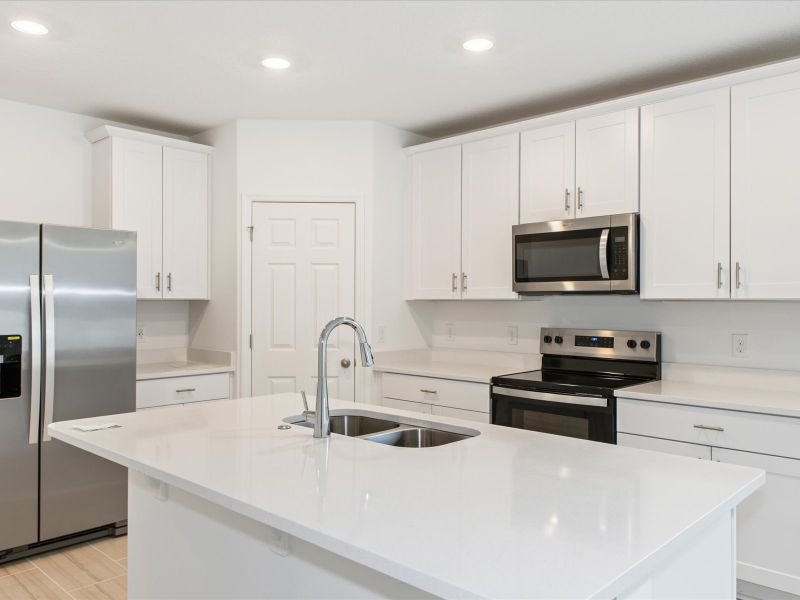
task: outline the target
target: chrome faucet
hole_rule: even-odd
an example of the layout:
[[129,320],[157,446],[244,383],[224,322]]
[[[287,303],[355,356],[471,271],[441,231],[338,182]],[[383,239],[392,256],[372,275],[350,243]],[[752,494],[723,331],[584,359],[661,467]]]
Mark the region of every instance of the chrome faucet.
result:
[[[330,437],[330,421],[327,382],[327,351],[328,339],[333,330],[340,325],[347,325],[355,331],[359,339],[362,363],[366,367],[372,366],[374,361],[372,350],[367,340],[363,327],[351,317],[338,317],[327,323],[320,335],[318,347],[318,380],[316,400],[316,408],[313,413],[314,421],[314,438]],[[306,411],[307,416],[311,416],[310,411]]]

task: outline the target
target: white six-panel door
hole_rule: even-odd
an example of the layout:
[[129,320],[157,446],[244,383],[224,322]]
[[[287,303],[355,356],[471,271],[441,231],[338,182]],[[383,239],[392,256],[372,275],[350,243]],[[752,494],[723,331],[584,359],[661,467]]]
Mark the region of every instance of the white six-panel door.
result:
[[412,238],[409,294],[412,299],[451,299],[460,297],[459,279],[461,270],[461,145],[414,154],[411,158]]
[[[736,298],[763,299],[800,298],[800,236],[797,231],[800,220],[800,83],[800,72],[735,86],[731,89],[731,182],[732,260],[733,274],[732,296]],[[738,286],[736,276],[737,264],[739,268]]]
[[[352,203],[303,203],[253,203],[252,284],[252,394],[257,395],[306,390],[310,404],[316,391],[317,367],[317,344],[320,332],[328,320],[338,316],[354,316],[355,300],[355,209]],[[341,326],[330,337],[328,349],[328,385],[331,398],[354,400],[354,337],[351,328]],[[341,365],[344,359],[350,363],[348,367]]]
[[477,299],[512,299],[518,297],[511,287],[513,277],[511,235],[513,226],[519,222],[519,134],[514,133],[485,140],[464,144],[462,151],[462,181],[461,290],[462,298]]
[[638,107],[609,114],[581,119],[576,122],[576,217],[586,217],[634,212],[638,212],[639,136]]
[[687,298],[698,299],[728,298],[730,293],[730,161],[729,89],[725,88],[646,106],[641,109],[641,197],[640,201],[641,231],[642,278],[641,297],[649,299]]
[[165,298],[203,299],[208,297],[208,155],[164,146],[163,153],[163,264],[164,281],[163,292]]
[[575,214],[575,122],[571,122],[529,131],[521,133],[520,152],[520,223],[530,223],[573,218]]
[[137,299],[161,298],[163,289],[162,264],[162,146],[155,144],[120,138],[112,138],[112,193],[113,203],[112,208],[114,228],[137,232]]

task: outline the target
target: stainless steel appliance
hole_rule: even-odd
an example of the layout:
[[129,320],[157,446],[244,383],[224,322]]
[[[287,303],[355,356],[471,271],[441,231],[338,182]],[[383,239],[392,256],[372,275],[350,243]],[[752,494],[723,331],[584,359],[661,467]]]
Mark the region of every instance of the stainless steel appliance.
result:
[[76,533],[87,539],[110,533],[126,524],[127,476],[124,468],[51,438],[45,432],[50,422],[135,411],[136,243],[135,233],[0,221],[0,247],[2,251],[0,269],[0,561],[63,543]]
[[541,332],[542,369],[495,377],[491,381],[492,423],[518,428],[608,443],[616,443],[616,403],[615,390],[660,378],[660,334],[653,332],[543,328]]
[[621,214],[617,215],[518,225],[513,227],[514,291],[524,294],[582,293],[638,293],[638,214]]

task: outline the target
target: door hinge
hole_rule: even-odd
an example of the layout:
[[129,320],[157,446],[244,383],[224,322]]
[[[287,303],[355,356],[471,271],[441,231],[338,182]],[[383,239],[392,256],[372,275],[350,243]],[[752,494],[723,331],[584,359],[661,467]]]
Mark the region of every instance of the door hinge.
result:
[[252,334],[253,333],[249,334],[249,348],[252,349],[253,347],[253,338]]
[[249,239],[251,243],[253,240],[254,226],[249,226],[247,227],[249,234]]

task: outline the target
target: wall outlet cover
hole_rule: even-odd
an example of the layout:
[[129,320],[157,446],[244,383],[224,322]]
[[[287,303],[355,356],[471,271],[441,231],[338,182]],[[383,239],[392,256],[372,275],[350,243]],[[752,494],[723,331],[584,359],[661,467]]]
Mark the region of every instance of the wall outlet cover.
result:
[[507,328],[507,341],[509,345],[517,345],[519,337],[519,330],[518,326],[514,325],[508,325]]
[[445,324],[446,334],[446,339],[449,341],[454,341],[455,339],[455,324],[451,323],[447,323]]
[[732,347],[733,355],[737,357],[743,357],[747,356],[747,334],[732,334]]

